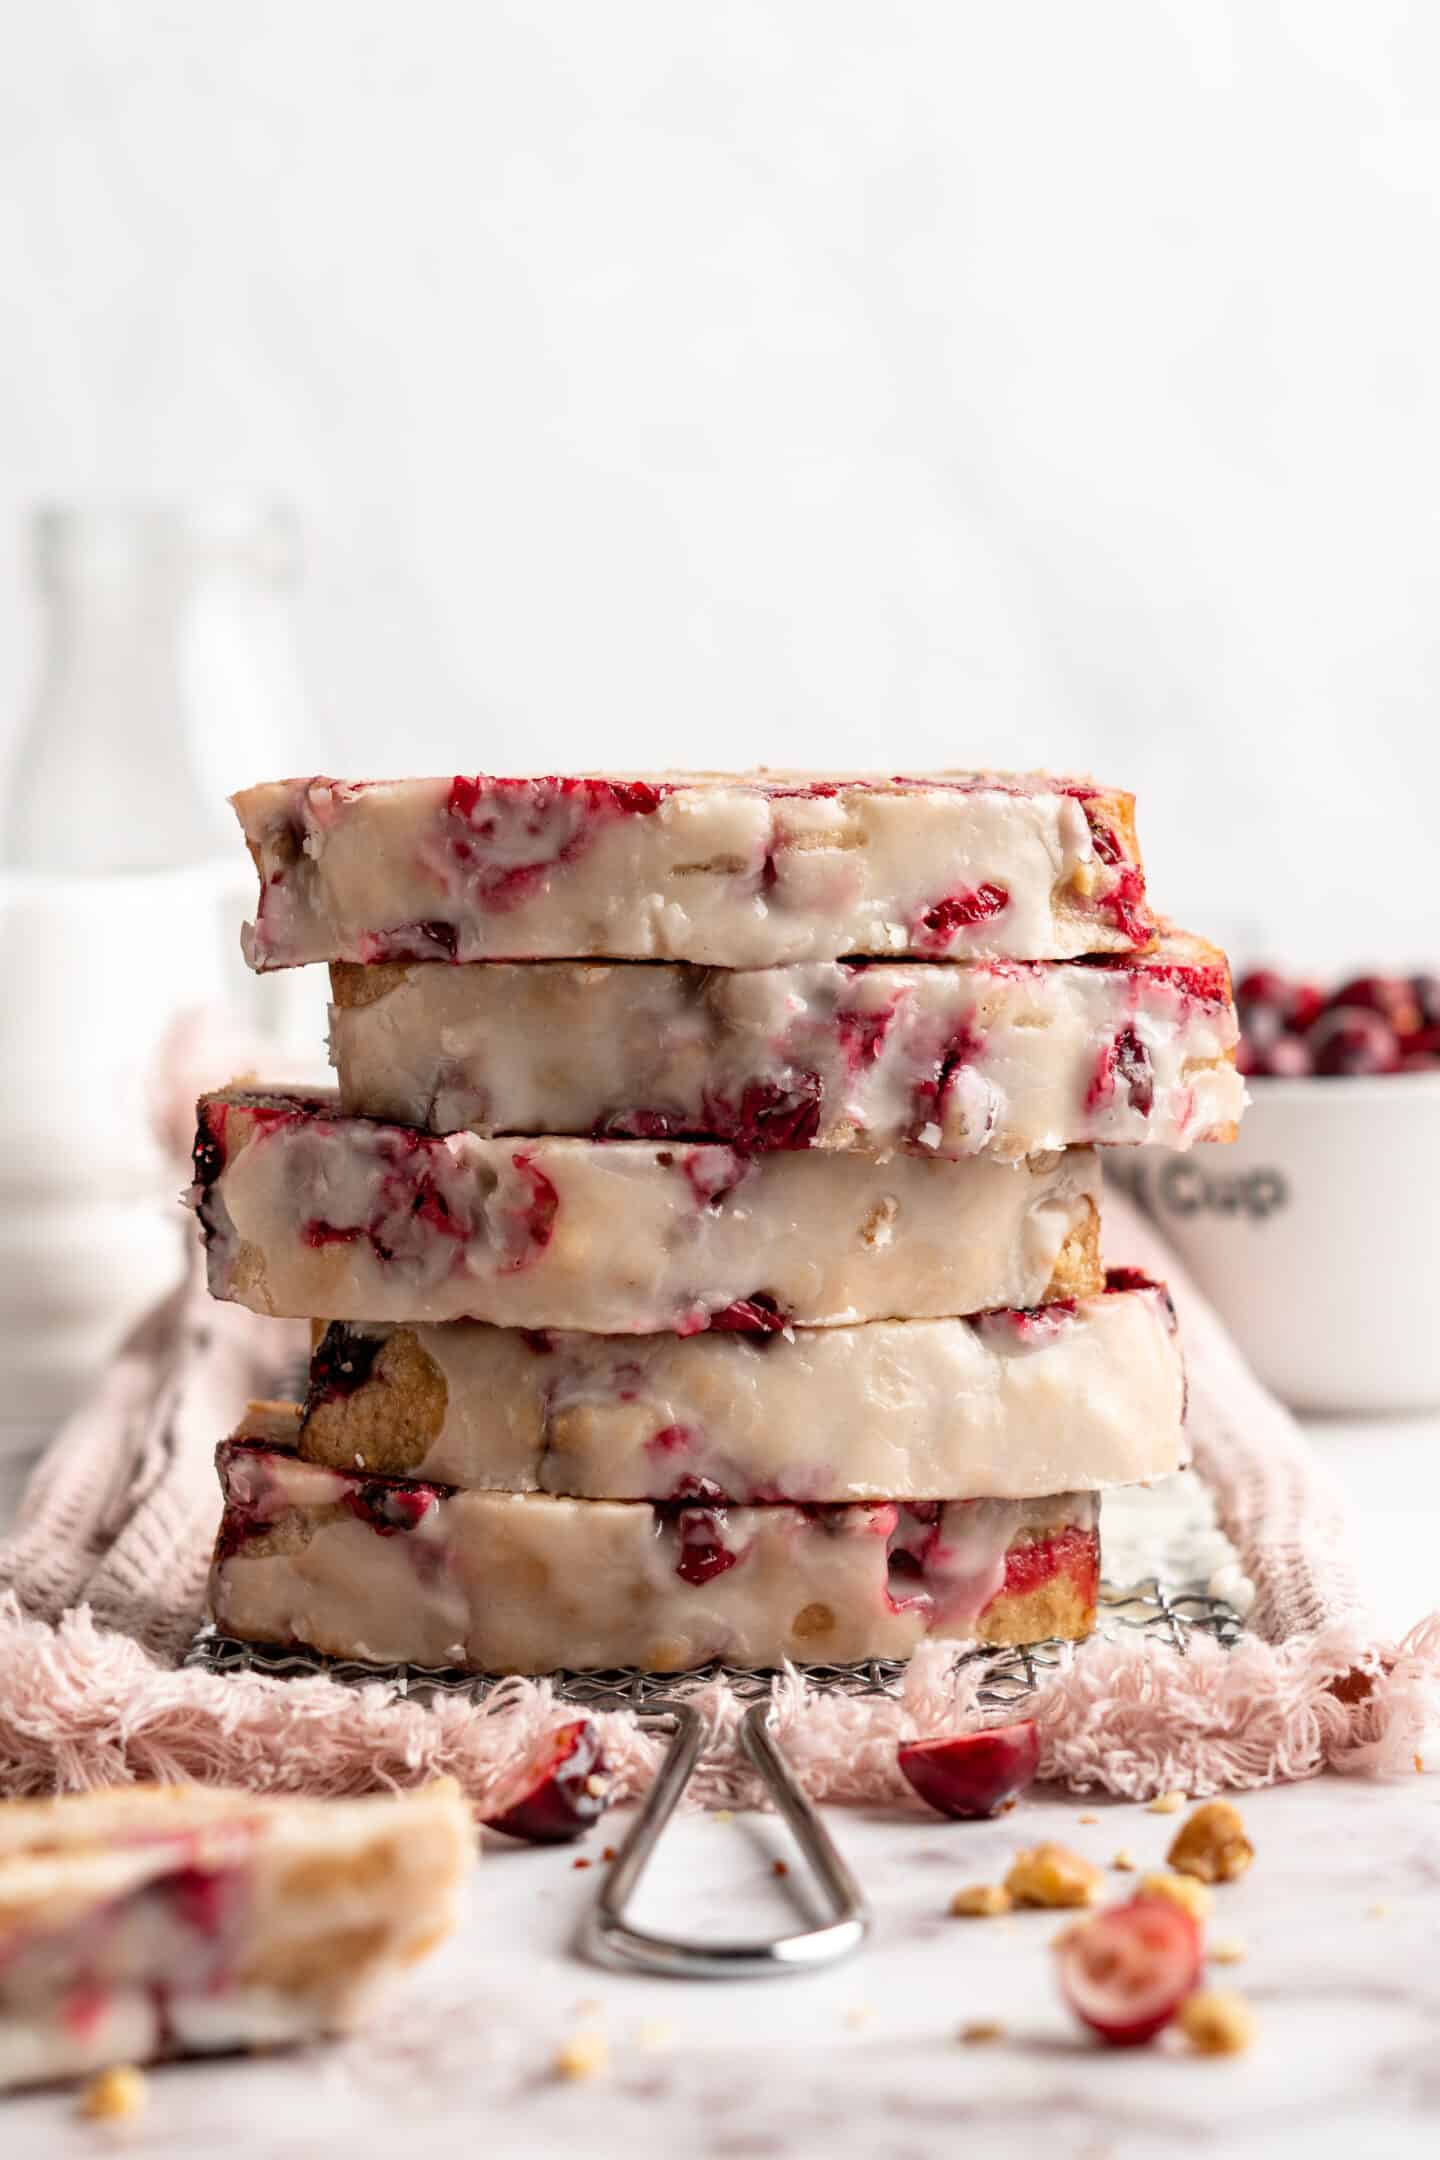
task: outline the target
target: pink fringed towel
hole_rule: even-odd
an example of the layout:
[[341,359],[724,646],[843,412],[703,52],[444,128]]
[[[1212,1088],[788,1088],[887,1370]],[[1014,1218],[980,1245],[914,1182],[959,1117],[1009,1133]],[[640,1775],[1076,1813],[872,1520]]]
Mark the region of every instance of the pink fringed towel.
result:
[[[133,1779],[186,1777],[292,1791],[351,1792],[454,1773],[481,1805],[504,1765],[562,1711],[548,1682],[508,1681],[479,1704],[454,1696],[425,1708],[378,1682],[355,1689],[324,1676],[291,1681],[182,1668],[179,1662],[201,1619],[208,1550],[218,1512],[212,1451],[249,1395],[274,1391],[276,1357],[303,1353],[304,1333],[207,1300],[195,1275],[134,1336],[93,1402],[61,1433],[33,1474],[14,1533],[0,1547],[0,1792],[71,1790]],[[1185,1658],[1139,1633],[1091,1641],[1046,1677],[1031,1706],[1043,1733],[1042,1775],[1137,1799],[1174,1787],[1201,1794],[1314,1775],[1325,1768],[1379,1775],[1413,1772],[1440,1720],[1440,1614],[1394,1645],[1377,1638],[1347,1561],[1344,1504],[1291,1418],[1257,1385],[1210,1308],[1145,1223],[1116,1197],[1106,1211],[1112,1251],[1170,1282],[1178,1307],[1190,1381],[1190,1433],[1197,1467],[1256,1595],[1243,1642],[1230,1652],[1197,1634]],[[808,1790],[831,1801],[912,1803],[894,1762],[896,1740],[974,1722],[982,1666],[958,1666],[943,1644],[917,1655],[891,1699],[824,1694],[793,1672],[775,1685],[778,1734]],[[747,1803],[757,1789],[726,1743],[742,1707],[723,1683],[690,1683],[715,1740],[694,1789],[698,1799]],[[660,1744],[624,1712],[607,1713],[608,1745],[624,1792],[639,1792],[653,1773]]]

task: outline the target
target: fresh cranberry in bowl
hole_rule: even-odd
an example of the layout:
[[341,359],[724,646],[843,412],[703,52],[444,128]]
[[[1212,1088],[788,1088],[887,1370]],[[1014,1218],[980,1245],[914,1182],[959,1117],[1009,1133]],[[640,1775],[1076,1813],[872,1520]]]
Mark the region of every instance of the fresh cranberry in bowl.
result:
[[1249,1033],[1255,1024],[1263,1029],[1268,1019],[1277,1033],[1287,1030],[1303,1030],[1324,1008],[1327,1001],[1325,992],[1314,983],[1285,976],[1272,969],[1259,968],[1248,972],[1236,983],[1235,996]]
[[1361,1006],[1339,1006],[1327,1011],[1309,1032],[1308,1044],[1315,1073],[1331,1077],[1390,1074],[1398,1069],[1401,1054],[1399,1040],[1392,1026],[1377,1013]]
[[1422,1027],[1426,1031],[1440,1028],[1440,973],[1418,973],[1409,978],[1409,986],[1421,1016]]
[[1402,977],[1368,975],[1351,979],[1334,992],[1327,1002],[1329,1011],[1364,1009],[1379,1015],[1399,1038],[1417,1032],[1424,1023],[1424,1017],[1410,981]]
[[1420,973],[1409,977],[1374,973],[1352,977],[1333,992],[1270,968],[1256,968],[1241,976],[1235,989],[1241,1032],[1236,1061],[1241,1074],[1253,1079],[1360,1078],[1434,1071],[1440,1054],[1440,1008],[1440,975]]
[[1236,990],[1243,1034],[1237,1063],[1248,1079],[1249,1105],[1231,1144],[1170,1157],[1141,1150],[1133,1173],[1138,1191],[1261,1379],[1293,1409],[1370,1416],[1440,1408],[1440,1242],[1433,1227],[1440,1208],[1440,1024],[1427,1018],[1440,1000],[1440,973],[1356,973],[1330,994],[1300,995],[1301,981],[1267,968],[1240,975]]

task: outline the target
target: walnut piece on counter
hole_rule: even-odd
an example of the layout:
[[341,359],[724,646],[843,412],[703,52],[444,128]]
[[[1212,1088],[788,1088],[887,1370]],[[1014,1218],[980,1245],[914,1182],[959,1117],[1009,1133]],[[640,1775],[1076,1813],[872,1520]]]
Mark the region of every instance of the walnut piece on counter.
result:
[[1010,1912],[1014,1902],[1008,1889],[994,1884],[974,1884],[962,1888],[954,1894],[949,1907],[950,1914],[959,1917],[990,1917]]
[[1017,1854],[1005,1879],[1004,1888],[1018,1904],[1052,1908],[1082,1907],[1097,1903],[1105,1880],[1101,1870],[1088,1860],[1057,1843],[1047,1842]]
[[1192,1814],[1173,1840],[1167,1856],[1170,1869],[1208,1883],[1231,1881],[1245,1873],[1255,1856],[1238,1810],[1226,1801],[1206,1801]]
[[148,2101],[148,2087],[143,2073],[133,2065],[119,2065],[102,2071],[87,2083],[79,2098],[78,2113],[88,2120],[132,2120],[143,2111]]
[[1246,2000],[1237,1993],[1225,1990],[1200,1989],[1188,1996],[1179,2011],[1177,2023],[1193,2050],[1201,2054],[1224,2055],[1242,2053],[1252,2045],[1256,2035],[1254,2016]]
[[572,2034],[557,2051],[554,2060],[554,2070],[559,2077],[572,2081],[588,2080],[604,2074],[609,2068],[609,2047],[605,2035],[597,2029],[582,2027]]

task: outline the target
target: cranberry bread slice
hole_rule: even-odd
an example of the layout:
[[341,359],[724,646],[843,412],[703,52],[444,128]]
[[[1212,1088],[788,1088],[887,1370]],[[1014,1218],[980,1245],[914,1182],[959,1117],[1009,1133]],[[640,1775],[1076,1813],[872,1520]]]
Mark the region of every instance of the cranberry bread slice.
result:
[[885,1152],[902,1146],[955,1157],[985,1152],[1010,1159],[1076,1143],[1181,1146],[1233,1137],[1245,1094],[1234,1064],[1238,1029],[1225,956],[1198,940],[1169,933],[1152,954],[1067,963],[976,962],[963,966],[822,961],[730,972],[687,965],[610,963],[332,965],[330,1049],[345,1110],[439,1132],[714,1138],[758,1151],[815,1148]]
[[362,783],[298,778],[251,787],[232,799],[261,881],[257,918],[246,934],[246,957],[260,970],[322,960],[379,961],[612,957],[750,967],[859,954],[1037,959],[1146,948],[1153,936],[1129,795],[1070,778],[961,772],[907,777],[759,773],[636,778],[448,776]]
[[307,1461],[470,1488],[618,1499],[825,1503],[977,1497],[1022,1498],[1150,1480],[1184,1466],[1184,1379],[1171,1306],[1162,1286],[1117,1271],[1101,1296],[962,1319],[890,1321],[760,1336],[709,1331],[689,1338],[502,1329],[466,1322],[429,1326],[332,1324],[314,1355],[298,1450]]
[[1099,1291],[1097,1159],[1084,1149],[1011,1163],[804,1153],[751,1156],[725,1146],[540,1138],[519,1143],[461,1134],[431,1138],[405,1127],[343,1116],[331,1095],[228,1090],[201,1099],[193,1195],[206,1238],[213,1294],[277,1316],[436,1322],[470,1317],[509,1327],[572,1327],[604,1333],[697,1332],[709,1326],[777,1332],[784,1324],[835,1325],[872,1318],[947,1315]]
[[475,1832],[459,1787],[445,1779],[415,1792],[340,1800],[271,1799],[244,1792],[185,1786],[138,1786],[63,1799],[0,1804],[0,2089],[169,2055],[274,2046],[344,2029],[360,2016],[375,1985],[428,1952],[453,1927],[462,1883],[476,1855]]
[[1098,1502],[1093,1494],[834,1507],[673,1505],[450,1490],[427,1482],[375,1478],[303,1462],[292,1452],[299,1411],[259,1405],[217,1456],[225,1503],[211,1579],[211,1608],[221,1630],[238,1637],[379,1662],[524,1673],[633,1667],[669,1673],[717,1659],[748,1667],[906,1656],[930,1636],[1002,1643],[1085,1634],[1092,1628],[1098,1581]]

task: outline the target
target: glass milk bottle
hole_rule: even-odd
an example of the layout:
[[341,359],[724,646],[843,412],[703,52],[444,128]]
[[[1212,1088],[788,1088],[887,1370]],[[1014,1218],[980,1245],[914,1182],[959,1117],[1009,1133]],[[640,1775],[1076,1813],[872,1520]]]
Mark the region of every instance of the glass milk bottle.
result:
[[[256,985],[239,962],[239,925],[253,896],[253,878],[225,795],[234,785],[316,767],[289,616],[298,556],[294,519],[282,510],[241,506],[197,511],[151,506],[45,508],[34,517],[31,540],[45,627],[37,690],[7,790],[0,899],[0,1291],[0,1455],[40,1441],[85,1394],[130,1326],[180,1278],[193,1225],[175,1203],[181,1172],[173,1141],[184,1107],[165,1098],[187,1083],[173,1049],[177,1021],[197,1015],[191,1039],[239,1042],[254,1032],[323,1040],[323,991],[294,977]],[[161,1110],[168,1111],[172,1145],[161,1139]]]

